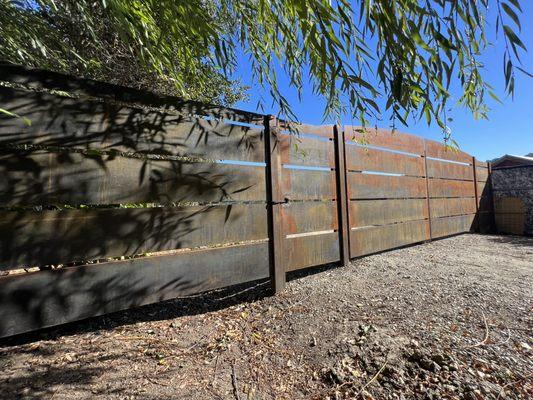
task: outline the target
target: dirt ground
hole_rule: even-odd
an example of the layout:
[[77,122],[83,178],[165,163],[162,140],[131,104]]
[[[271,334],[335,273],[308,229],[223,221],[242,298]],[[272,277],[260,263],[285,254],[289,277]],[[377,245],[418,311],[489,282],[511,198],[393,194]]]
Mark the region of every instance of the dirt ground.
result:
[[471,235],[467,234],[355,260],[350,267],[315,270],[294,276],[283,293],[274,297],[267,297],[267,282],[162,303],[0,342],[0,398],[86,399],[291,399],[533,399],[533,238]]

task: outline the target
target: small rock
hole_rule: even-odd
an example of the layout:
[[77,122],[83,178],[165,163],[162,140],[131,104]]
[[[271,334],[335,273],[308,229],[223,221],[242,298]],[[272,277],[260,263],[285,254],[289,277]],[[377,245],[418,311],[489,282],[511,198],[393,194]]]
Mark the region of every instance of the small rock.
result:
[[368,400],[374,400],[374,398],[370,393],[366,391],[362,391],[361,395],[363,399]]
[[443,354],[437,354],[432,357],[432,360],[441,366],[447,366],[449,363],[451,358],[447,355]]
[[487,395],[492,394],[499,394],[502,390],[501,386],[497,385],[497,384],[485,381],[480,383],[480,387],[481,391],[485,394]]
[[427,358],[422,358],[422,359],[417,362],[420,366],[420,367],[428,371],[435,372],[439,372],[441,368],[438,364],[431,360]]
[[328,373],[328,374],[332,381],[338,384],[341,384],[345,382],[347,378],[345,374],[337,368],[331,368]]
[[473,392],[478,388],[475,385],[468,383],[465,386],[465,391],[469,392]]
[[465,393],[463,398],[466,400],[478,400],[478,399],[474,391],[470,391]]
[[414,362],[418,362],[426,358],[426,356],[422,351],[416,350],[410,355],[409,359]]
[[524,342],[520,343],[519,345],[522,349],[527,351],[531,351],[532,348],[531,347],[528,343]]
[[452,385],[448,384],[444,384],[443,387],[446,390],[452,392],[456,391],[456,387]]
[[446,366],[448,367],[450,371],[457,371],[458,369],[458,364],[455,362],[453,362]]

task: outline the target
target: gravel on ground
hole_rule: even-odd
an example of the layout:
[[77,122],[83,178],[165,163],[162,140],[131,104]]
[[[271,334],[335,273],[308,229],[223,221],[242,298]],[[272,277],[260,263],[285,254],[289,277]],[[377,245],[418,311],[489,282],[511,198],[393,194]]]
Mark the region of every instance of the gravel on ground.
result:
[[288,399],[533,399],[533,238],[505,236],[466,234],[354,260],[349,267],[324,267],[292,275],[285,292],[269,297],[267,281],[161,303],[0,341],[0,398],[75,399]]

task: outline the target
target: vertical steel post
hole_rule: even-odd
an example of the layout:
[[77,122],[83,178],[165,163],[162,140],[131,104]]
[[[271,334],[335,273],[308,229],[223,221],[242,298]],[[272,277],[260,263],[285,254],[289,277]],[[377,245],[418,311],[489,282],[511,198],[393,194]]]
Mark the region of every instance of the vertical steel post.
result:
[[428,232],[429,240],[432,240],[432,235],[431,208],[430,201],[429,184],[429,180],[427,168],[427,157],[426,144],[426,140],[424,140],[424,155],[423,153],[424,161],[424,171],[426,186],[426,203],[428,219]]
[[472,157],[473,175],[474,190],[476,209],[475,222],[474,227],[473,227],[475,232],[480,232],[480,218],[481,216],[479,210],[479,201],[480,201],[479,197],[477,180],[476,161],[475,157]]
[[281,205],[283,202],[282,196],[281,181],[282,166],[281,162],[280,145],[278,138],[278,127],[276,117],[267,114],[264,119],[265,137],[264,135],[265,151],[266,175],[266,191],[268,226],[269,248],[269,267],[270,271],[271,287],[274,294],[278,293],[285,287],[286,279],[286,274],[284,260],[284,232],[282,222]]
[[346,168],[345,145],[344,132],[338,125],[334,125],[335,166],[336,186],[337,200],[338,222],[339,246],[341,264],[345,266],[349,265],[350,255],[349,236],[350,232],[348,216],[349,199],[347,195],[346,180]]

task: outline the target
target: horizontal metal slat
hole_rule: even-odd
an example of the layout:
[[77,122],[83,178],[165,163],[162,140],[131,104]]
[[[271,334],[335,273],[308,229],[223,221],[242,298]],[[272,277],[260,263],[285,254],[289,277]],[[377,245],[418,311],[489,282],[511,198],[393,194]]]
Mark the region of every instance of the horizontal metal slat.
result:
[[120,152],[199,157],[212,160],[225,159],[260,162],[264,161],[264,148],[262,128],[243,126],[214,119],[205,119],[181,115],[171,115],[164,112],[109,103],[55,96],[47,93],[22,91],[5,88],[0,88],[0,102],[13,112],[30,120],[32,125],[28,125],[20,118],[0,118],[0,145],[18,145],[25,144],[85,149],[112,150]]
[[0,337],[8,336],[118,311],[210,290],[269,277],[267,243],[254,244],[201,250],[184,253],[140,258],[101,264],[94,264],[26,274],[14,275],[0,278],[0,315],[7,317],[0,319]]
[[339,236],[337,232],[323,234],[290,238],[285,239],[283,244],[284,248],[284,252],[286,259],[286,267],[287,271],[291,271],[338,261],[340,260],[339,245]]
[[351,230],[350,237],[351,257],[356,257],[370,254],[428,240],[429,238],[428,221],[420,220],[422,221],[411,221],[388,225]]
[[450,217],[440,218],[431,219],[431,230],[433,238],[437,238],[471,231],[473,229],[475,217],[475,214],[469,214],[471,215],[454,216]]
[[437,160],[427,159],[427,173],[428,177],[433,178],[457,179],[464,180],[468,180],[473,181],[473,166],[445,162]]
[[286,234],[293,234],[318,231],[332,230],[336,230],[338,226],[338,220],[337,203],[333,201],[326,201],[322,202],[294,202],[285,204],[281,207],[281,211],[283,220],[283,227]]
[[372,225],[384,225],[399,222],[424,219],[428,218],[426,199],[403,199],[395,200],[359,200],[350,202],[350,227],[362,227]]
[[282,168],[282,186],[283,196],[291,200],[331,200],[336,198],[336,192],[335,171],[322,171],[310,170],[292,169]]
[[0,206],[13,206],[71,204],[105,204],[158,202],[163,203],[184,201],[209,202],[228,200],[265,200],[265,168],[261,167],[212,163],[192,163],[175,161],[93,155],[86,155],[78,153],[50,153],[39,151],[0,152]]
[[347,169],[354,171],[373,171],[403,174],[413,176],[424,176],[424,159],[421,157],[416,157],[400,154],[391,153],[375,149],[356,146],[347,146],[346,151],[346,157]]
[[348,143],[352,142],[364,145],[376,146],[398,151],[420,155],[424,155],[424,141],[421,137],[392,130],[370,128],[362,129],[361,127],[353,126],[345,126],[345,138]]
[[430,198],[447,197],[475,197],[474,185],[474,181],[463,181],[440,179],[429,179],[428,184],[429,194]]
[[426,184],[424,178],[397,176],[380,175],[349,172],[347,177],[348,195],[350,199],[392,198],[422,198],[426,196]]
[[264,239],[268,238],[265,204],[236,204],[222,206],[167,208],[105,209],[71,210],[34,212],[30,211],[8,211],[0,212],[0,270],[14,269],[23,266],[40,266],[50,264],[54,265],[124,256],[130,256],[158,251],[216,245],[243,241]]
[[425,141],[426,145],[426,157],[432,157],[442,159],[470,164],[472,163],[472,156],[460,150],[455,149],[442,143],[426,139]]

